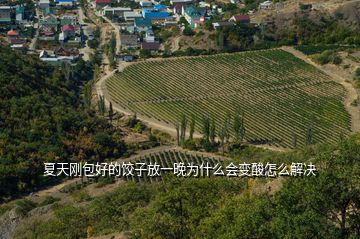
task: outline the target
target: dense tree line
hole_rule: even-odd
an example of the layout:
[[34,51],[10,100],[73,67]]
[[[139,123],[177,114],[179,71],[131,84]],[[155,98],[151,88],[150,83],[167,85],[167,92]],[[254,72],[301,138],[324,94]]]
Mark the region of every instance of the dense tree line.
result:
[[87,89],[87,94],[90,99],[84,101],[80,90],[82,85],[93,77],[93,66],[80,60],[76,65],[65,64],[60,67],[51,67],[40,61],[34,56],[23,56],[5,47],[0,47],[0,179],[0,200],[18,193],[31,190],[45,180],[42,176],[45,162],[98,161],[120,156],[126,148],[120,137],[106,120],[96,117],[90,106],[91,101],[91,90]]
[[75,206],[74,204],[54,205],[55,217],[48,221],[32,221],[17,233],[17,238],[31,238],[35,235],[42,238],[82,238],[116,232],[127,231],[131,238],[220,238],[321,238],[358,238],[360,234],[360,178],[360,134],[334,145],[326,145],[288,153],[276,153],[250,147],[240,152],[233,152],[233,163],[271,162],[282,163],[300,162],[307,163],[311,160],[317,167],[317,177],[286,177],[281,180],[282,188],[275,190],[270,188],[256,193],[255,186],[261,184],[261,179],[212,177],[208,178],[189,178],[165,177],[163,182],[150,184],[132,183],[123,184],[115,191],[94,199],[86,198],[87,203],[83,206]]

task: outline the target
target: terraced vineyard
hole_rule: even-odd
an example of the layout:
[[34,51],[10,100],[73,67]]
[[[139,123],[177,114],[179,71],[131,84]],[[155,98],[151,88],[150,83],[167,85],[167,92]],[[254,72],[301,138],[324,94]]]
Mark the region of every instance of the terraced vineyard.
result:
[[201,130],[201,120],[204,115],[214,116],[218,125],[223,124],[227,112],[235,113],[235,107],[239,106],[245,115],[246,139],[251,142],[265,142],[286,147],[292,147],[295,135],[299,146],[306,142],[306,132],[310,127],[313,131],[314,142],[332,142],[337,140],[341,134],[347,134],[350,130],[350,118],[343,104],[345,92],[341,85],[334,82],[325,74],[289,53],[278,49],[271,50],[186,58],[181,58],[143,62],[131,65],[111,78],[107,80],[106,84],[111,100],[124,109],[172,125],[179,120],[181,114],[189,115],[194,114],[197,119],[197,131]]
[[[207,176],[206,173],[206,169],[201,170],[200,167],[201,165],[213,168],[214,167],[220,162],[220,158],[209,157],[205,157],[200,154],[192,154],[185,152],[174,150],[169,151],[164,151],[156,153],[150,154],[140,157],[134,159],[126,163],[130,163],[134,165],[133,175],[124,177],[125,180],[139,182],[150,182],[157,181],[161,180],[165,173],[177,175],[174,171],[174,163],[182,163],[185,167],[191,165],[194,167],[192,171],[191,168],[187,168],[185,174],[188,177],[194,177],[196,172],[195,167],[198,167],[198,175],[203,177]],[[150,170],[148,170],[148,166],[155,164],[159,165],[158,171],[161,176],[151,176]],[[210,176],[212,175],[213,169],[208,170]],[[140,168],[147,169],[140,173]],[[178,174],[181,175],[180,171]]]

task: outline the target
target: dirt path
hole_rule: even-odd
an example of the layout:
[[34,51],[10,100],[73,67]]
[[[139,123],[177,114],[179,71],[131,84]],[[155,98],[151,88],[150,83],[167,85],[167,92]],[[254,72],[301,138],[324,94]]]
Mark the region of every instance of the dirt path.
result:
[[357,91],[350,82],[348,81],[352,79],[348,79],[337,70],[333,68],[328,67],[319,65],[310,60],[306,55],[301,52],[296,50],[292,47],[282,47],[282,49],[288,52],[310,64],[314,66],[328,75],[332,77],[333,80],[340,84],[345,88],[347,93],[345,97],[344,102],[345,106],[351,117],[351,128],[353,132],[360,132],[360,107],[352,106],[351,103],[355,100],[359,98]]

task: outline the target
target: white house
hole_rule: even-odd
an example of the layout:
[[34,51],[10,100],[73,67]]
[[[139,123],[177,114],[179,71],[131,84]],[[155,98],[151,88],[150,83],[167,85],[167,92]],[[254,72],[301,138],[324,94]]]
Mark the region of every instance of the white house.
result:
[[141,0],[143,1],[139,1],[141,2],[139,3],[141,7],[151,7],[152,6],[152,2],[147,0]]
[[125,21],[133,21],[137,18],[142,18],[142,14],[137,12],[132,11],[130,12],[124,12],[123,14]]
[[152,43],[155,42],[155,36],[153,31],[151,30],[147,30],[145,34],[145,41],[148,42]]
[[270,9],[271,8],[273,4],[272,1],[266,0],[268,1],[263,2],[259,4],[259,9]]
[[42,9],[49,8],[50,6],[50,1],[48,0],[40,0],[39,3],[39,7]]
[[107,16],[109,15],[114,16],[124,17],[124,12],[131,12],[132,10],[131,8],[123,7],[115,7],[105,6],[101,12],[103,16]]

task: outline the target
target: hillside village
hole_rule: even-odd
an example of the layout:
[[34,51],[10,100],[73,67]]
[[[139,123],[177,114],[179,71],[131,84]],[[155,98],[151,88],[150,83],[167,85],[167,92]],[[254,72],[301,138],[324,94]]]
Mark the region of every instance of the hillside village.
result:
[[[96,0],[90,2],[70,0],[43,0],[35,1],[28,0],[24,1],[2,1],[0,5],[1,44],[10,45],[14,50],[21,51],[27,54],[38,54],[41,60],[54,64],[58,64],[65,61],[74,63],[77,59],[82,58],[89,60],[91,56],[99,46],[101,24],[110,24],[114,31],[118,31],[116,40],[119,47],[113,59],[118,60],[132,61],[138,58],[146,58],[150,56],[165,55],[177,49],[169,48],[182,36],[195,39],[201,37],[205,38],[209,35],[208,30],[214,31],[238,24],[251,25],[250,15],[254,13],[254,9],[247,11],[244,4],[240,1],[232,0],[227,3],[221,2],[214,2],[210,3],[202,1],[187,0],[153,1],[146,0],[136,1],[128,0],[124,1]],[[256,6],[255,10],[264,11],[275,6],[271,1],[265,1]],[[109,42],[101,42],[102,46]]]

